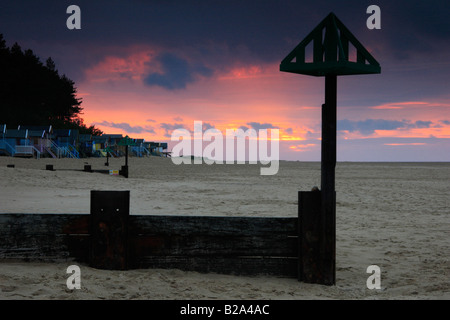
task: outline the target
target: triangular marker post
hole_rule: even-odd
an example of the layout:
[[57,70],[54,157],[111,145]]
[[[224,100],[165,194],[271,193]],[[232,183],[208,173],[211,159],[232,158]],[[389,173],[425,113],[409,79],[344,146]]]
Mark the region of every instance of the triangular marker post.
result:
[[[300,281],[330,285],[335,285],[336,279],[335,263],[336,259],[336,203],[335,180],[336,151],[337,113],[337,75],[375,74],[381,72],[381,66],[335,15],[331,13],[282,60],[279,71],[316,76],[325,76],[325,102],[322,106],[321,177],[321,191],[299,192],[299,252],[298,277]],[[312,43],[313,49],[313,62],[305,62],[305,48]],[[349,61],[349,45],[353,45],[356,50],[356,61]]]

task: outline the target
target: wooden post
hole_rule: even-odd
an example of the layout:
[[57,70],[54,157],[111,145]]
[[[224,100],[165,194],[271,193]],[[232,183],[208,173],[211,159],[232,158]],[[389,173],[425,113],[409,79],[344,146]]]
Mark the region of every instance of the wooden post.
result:
[[121,169],[120,174],[126,178],[128,178],[128,150],[129,146],[127,144],[125,147],[125,164]]
[[122,166],[120,172],[119,170],[119,174],[125,177],[126,178],[128,178],[128,166]]
[[113,270],[126,270],[128,267],[128,228],[129,206],[129,191],[91,191],[91,210],[90,233],[91,237],[90,254],[90,266],[95,268]]
[[126,165],[122,166],[122,169],[119,174],[120,174],[125,177],[128,178],[128,149],[130,145],[135,145],[135,144],[132,139],[127,136],[121,140],[118,144],[120,146],[125,146],[125,164]]
[[322,128],[321,173],[321,231],[322,236],[320,248],[323,277],[323,284],[331,285],[335,285],[335,265],[336,231],[336,206],[335,183],[336,150],[337,98],[337,75],[325,75],[325,103],[322,107]]
[[308,283],[323,283],[323,275],[320,266],[321,253],[320,249],[321,231],[321,191],[298,191],[298,239],[299,243],[298,250],[298,280]]

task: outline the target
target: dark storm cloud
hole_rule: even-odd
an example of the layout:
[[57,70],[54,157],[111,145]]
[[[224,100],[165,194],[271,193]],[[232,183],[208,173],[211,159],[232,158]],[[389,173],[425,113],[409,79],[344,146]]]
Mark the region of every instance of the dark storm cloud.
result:
[[211,129],[215,129],[215,126],[207,122],[203,122],[202,125],[202,130],[205,131]]
[[141,127],[143,126],[133,126],[128,123],[117,123],[105,121],[97,123],[94,124],[108,127],[121,129],[129,133],[145,133],[143,132],[155,134],[153,127],[149,126]]
[[170,53],[165,53],[156,59],[161,65],[163,73],[151,73],[144,78],[144,83],[149,86],[156,85],[170,90],[186,88],[186,85],[196,80],[197,76],[212,76],[212,70],[202,65],[191,65],[189,62]]
[[346,119],[337,121],[337,128],[339,131],[360,132],[361,134],[368,135],[373,134],[377,130],[394,130],[398,129],[421,128],[430,128],[432,124],[432,121],[417,121],[413,123],[409,121],[404,120],[400,121],[395,120],[373,119],[368,119],[360,121],[354,121]]
[[185,124],[179,123],[170,124],[168,123],[161,123],[160,126],[165,131],[164,136],[171,138],[172,131],[179,129],[186,129],[184,125]]
[[450,40],[450,21],[448,18],[448,1],[435,0],[431,1],[412,0],[410,1],[383,1],[383,22],[385,42],[389,47],[389,51],[393,53],[395,57],[401,60],[409,59],[418,53],[431,53],[437,50],[445,52],[448,46],[441,46]]
[[[279,61],[317,24],[331,11],[335,11],[345,21],[352,22],[357,15],[358,25],[353,25],[359,29],[365,27],[366,5],[357,0],[347,1],[348,5],[337,4],[331,0],[326,0],[313,3],[309,1],[263,1],[259,0],[197,1],[178,0],[170,1],[128,1],[122,0],[98,1],[77,0],[76,4],[81,8],[81,30],[71,31],[66,28],[66,20],[69,16],[65,9],[72,3],[68,1],[56,1],[6,0],[0,11],[0,23],[7,39],[31,39],[49,44],[71,44],[75,46],[84,46],[94,44],[100,47],[112,44],[126,46],[137,43],[144,43],[166,48],[194,47],[207,54],[214,51],[214,46],[223,45],[239,55],[234,58],[246,61]],[[219,64],[224,61],[211,57]]]
[[21,39],[29,38],[39,42],[82,45],[91,42],[101,46],[113,43],[124,46],[136,43],[148,43],[166,47],[200,47],[211,42],[224,43],[237,50],[247,47],[249,56],[244,58],[277,60],[297,43],[332,10],[353,32],[365,37],[363,44],[378,40],[377,32],[391,45],[399,51],[412,52],[427,45],[426,40],[449,40],[448,1],[399,0],[395,1],[379,0],[375,2],[381,9],[382,29],[378,31],[369,31],[366,27],[367,14],[366,10],[372,1],[351,0],[345,1],[324,0],[315,2],[295,0],[273,1],[254,0],[202,1],[175,0],[171,1],[77,0],[76,4],[81,8],[81,30],[69,31],[66,27],[66,19],[70,16],[66,12],[67,7],[73,3],[69,1],[3,0],[0,15],[0,26],[6,38]]
[[252,128],[256,130],[267,129],[275,129],[279,128],[269,123],[250,122],[249,122],[246,124],[252,127]]
[[432,124],[432,122],[430,121],[422,121],[420,120],[415,122],[414,127],[419,128],[430,128]]
[[[16,40],[25,48],[30,48],[44,60],[51,55],[58,69],[76,81],[83,80],[84,71],[109,56],[119,56],[130,53],[122,49],[137,45],[144,45],[172,55],[160,57],[165,72],[147,74],[146,84],[160,86],[171,90],[184,88],[200,75],[210,75],[213,70],[225,70],[235,65],[278,63],[330,12],[334,12],[338,17],[366,47],[371,49],[375,57],[381,64],[383,77],[374,78],[372,92],[383,91],[385,102],[404,99],[399,88],[417,86],[420,80],[421,89],[410,92],[409,99],[421,99],[446,92],[450,68],[449,64],[434,65],[448,55],[450,47],[450,20],[448,16],[448,0],[425,1],[421,0],[379,0],[375,2],[381,9],[381,30],[367,30],[366,23],[368,16],[365,9],[374,2],[363,0],[336,1],[332,0],[307,1],[297,0],[253,0],[201,1],[175,0],[171,1],[79,0],[75,2],[81,9],[81,30],[70,30],[66,29],[67,7],[74,3],[67,1],[4,0],[1,5],[0,16],[0,29],[10,47]],[[407,75],[407,80],[400,84],[396,80],[403,77],[405,71],[417,74]],[[177,65],[180,69],[175,73]]]

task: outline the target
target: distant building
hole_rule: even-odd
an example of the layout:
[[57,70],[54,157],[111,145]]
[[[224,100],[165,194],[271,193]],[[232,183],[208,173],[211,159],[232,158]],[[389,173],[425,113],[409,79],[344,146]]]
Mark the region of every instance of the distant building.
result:
[[4,140],[12,146],[21,145],[28,145],[28,130],[26,129],[21,130],[15,129],[7,129],[5,134],[4,135]]
[[[80,134],[78,129],[56,129],[51,126],[20,125],[15,129],[8,129],[6,125],[0,125],[0,155],[13,156],[19,156],[51,157],[55,158],[68,157],[76,158],[83,157],[102,157],[108,155],[105,149],[108,148],[109,155],[113,157],[124,156],[126,146],[118,144],[124,138],[122,134],[103,134],[100,136],[94,136],[90,134]],[[147,142],[142,139],[132,139],[134,145],[129,146],[130,155],[139,156],[166,156],[171,153],[167,151],[167,143],[153,142]]]
[[148,144],[151,155],[159,156],[163,156],[164,154],[164,150],[167,150],[167,143],[155,142],[149,142]]
[[81,157],[92,157],[93,151],[93,136],[90,134],[79,134],[78,140],[78,144],[79,150]]
[[111,147],[112,148],[118,145],[119,142],[123,139],[123,135],[121,134],[102,134],[101,138],[102,137],[108,138],[107,139],[107,146]]

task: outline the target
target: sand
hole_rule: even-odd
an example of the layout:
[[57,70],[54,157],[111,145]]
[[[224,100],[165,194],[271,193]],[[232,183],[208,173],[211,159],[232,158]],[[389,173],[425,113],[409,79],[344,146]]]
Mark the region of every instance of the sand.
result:
[[[145,269],[122,271],[97,270],[81,264],[81,289],[69,290],[66,285],[68,266],[73,263],[46,263],[0,260],[0,299],[147,299],[151,300],[200,299],[254,299],[267,300],[332,299],[450,299],[450,238],[450,163],[338,163],[336,170],[337,211],[336,286],[325,286],[301,283],[294,279],[263,276],[248,277],[157,269]],[[90,164],[93,169],[105,169],[105,159],[24,159],[0,157],[0,213],[89,213],[90,190],[130,190],[130,214],[245,216],[297,216],[297,190],[307,191],[320,184],[320,163],[290,162],[281,161],[278,175],[264,177],[259,174],[260,165],[174,165],[169,158],[129,158],[130,178],[97,173],[89,173],[67,169],[83,169],[84,164]],[[370,275],[365,271],[369,265],[378,265],[381,271],[381,289],[368,289],[365,282]],[[122,159],[110,159],[109,169],[119,169],[125,163]],[[53,164],[56,171],[45,171],[46,164]],[[16,168],[7,168],[7,164],[14,164]]]

